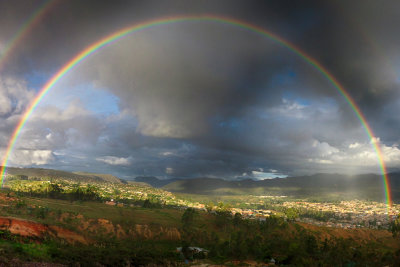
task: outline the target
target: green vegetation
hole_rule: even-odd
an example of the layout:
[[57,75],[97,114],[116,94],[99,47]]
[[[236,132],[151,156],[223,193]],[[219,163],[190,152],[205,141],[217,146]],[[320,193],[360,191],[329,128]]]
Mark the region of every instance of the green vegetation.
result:
[[[81,266],[125,266],[129,264],[136,266],[150,263],[151,262],[160,264],[162,266],[170,262],[179,261],[179,256],[175,249],[178,243],[159,241],[157,242],[145,240],[128,241],[124,240],[119,241],[115,240],[108,240],[95,246],[89,246],[77,244],[73,245],[66,244],[50,241],[45,241],[38,244],[34,243],[27,239],[21,240],[16,236],[7,233],[7,239],[3,239],[4,233],[0,242],[1,257],[0,255],[0,264],[8,266],[12,261],[17,266],[22,265],[21,263],[27,261],[63,263],[71,266],[79,264]],[[18,260],[15,262],[16,256]]]
[[186,203],[176,198],[170,193],[160,189],[155,189],[151,187],[138,184],[99,183],[95,184],[91,183],[77,183],[66,180],[43,181],[25,180],[12,180],[7,182],[7,186],[14,192],[21,196],[26,196],[41,197],[67,200],[74,201],[80,200],[81,201],[107,201],[114,200],[120,203],[130,204],[159,206],[162,205],[181,205]]
[[397,237],[400,233],[400,215],[398,215],[396,219],[391,222],[389,230],[393,233],[393,236]]

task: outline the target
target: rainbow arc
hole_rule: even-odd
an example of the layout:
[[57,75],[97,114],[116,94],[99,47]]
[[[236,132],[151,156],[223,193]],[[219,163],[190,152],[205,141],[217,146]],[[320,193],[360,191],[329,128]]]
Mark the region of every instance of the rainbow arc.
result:
[[129,26],[115,32],[95,42],[87,47],[75,56],[69,61],[52,76],[40,90],[35,98],[28,107],[14,130],[9,142],[5,155],[2,162],[2,166],[0,172],[2,186],[5,178],[4,177],[10,154],[25,124],[32,113],[46,94],[54,87],[56,83],[81,62],[93,54],[99,51],[103,48],[131,34],[151,28],[163,25],[195,21],[199,22],[204,21],[224,24],[229,25],[249,31],[263,36],[286,48],[291,51],[313,67],[328,80],[349,105],[352,109],[364,128],[375,150],[382,175],[388,208],[391,206],[392,202],[388,177],[383,155],[379,142],[375,142],[376,138],[371,128],[361,110],[350,95],[334,76],[322,65],[298,47],[273,33],[255,25],[242,21],[226,17],[210,15],[203,15],[201,16],[179,16],[163,18],[144,22]]
[[2,70],[5,64],[10,57],[18,46],[22,41],[29,33],[40,21],[49,10],[53,7],[56,2],[55,0],[51,1],[46,1],[33,12],[24,22],[18,29],[11,39],[7,42],[0,54],[0,71]]

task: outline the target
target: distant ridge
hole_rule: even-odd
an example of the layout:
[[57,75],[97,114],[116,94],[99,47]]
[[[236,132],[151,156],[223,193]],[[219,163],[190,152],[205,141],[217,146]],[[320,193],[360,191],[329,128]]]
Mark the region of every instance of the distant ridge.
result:
[[139,176],[135,178],[133,181],[146,183],[152,186],[152,187],[159,188],[179,180],[180,179],[173,178],[175,179],[168,179],[162,180],[157,178],[153,176]]
[[[77,182],[98,183],[135,183],[143,185],[147,185],[173,192],[209,195],[241,195],[245,194],[262,195],[283,195],[299,197],[320,196],[330,196],[334,195],[349,196],[356,198],[378,199],[382,200],[384,196],[383,180],[381,175],[375,174],[349,175],[320,173],[312,175],[282,178],[267,179],[258,181],[249,179],[232,181],[216,178],[209,178],[205,177],[186,179],[159,179],[153,176],[138,176],[132,181],[126,181],[109,174],[102,174],[82,172],[71,172],[58,170],[39,168],[22,168],[8,167],[6,172],[10,175],[23,175],[29,178],[36,178],[63,179]],[[388,176],[393,200],[400,201],[400,173],[389,173]]]
[[[314,175],[282,178],[278,178],[255,181],[250,179],[238,181],[229,181],[221,179],[207,178],[181,179],[170,183],[162,187],[165,190],[174,192],[211,195],[224,194],[232,195],[239,194],[253,194],[305,196],[320,194],[328,195],[331,194],[356,194],[362,196],[367,196],[373,198],[381,198],[384,192],[382,176],[376,174],[348,175],[319,173]],[[390,173],[389,176],[393,199],[400,199],[400,173]]]
[[112,175],[108,174],[100,174],[80,172],[76,172],[76,173],[58,170],[51,169],[37,168],[22,168],[8,167],[6,172],[10,175],[24,175],[30,178],[35,178],[33,177],[42,178],[61,179],[65,179],[74,181],[79,182],[103,182],[120,183],[124,181]]
[[127,183],[123,180],[118,178],[117,177],[110,174],[89,173],[86,172],[75,172],[73,173],[82,176],[84,176],[90,178],[97,179],[101,178],[100,179],[106,182],[115,183]]

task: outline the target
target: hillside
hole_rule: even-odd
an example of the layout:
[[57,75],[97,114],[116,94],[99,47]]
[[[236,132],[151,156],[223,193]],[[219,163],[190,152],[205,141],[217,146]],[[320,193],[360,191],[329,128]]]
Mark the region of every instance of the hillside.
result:
[[[285,199],[280,203],[280,197],[260,197],[248,194],[234,195],[242,192],[301,192],[306,189],[324,193],[331,187],[342,189],[350,177],[318,174],[318,175],[259,181],[248,180],[238,181],[228,181],[220,179],[202,178],[175,181],[165,186],[175,190],[212,193],[221,197],[223,193],[231,193],[233,201],[227,202],[223,199],[214,199],[209,195],[186,195],[187,199],[141,182],[113,183],[112,177],[88,173],[77,173],[59,172],[63,174],[90,179],[110,178],[109,182],[98,183],[94,186],[76,183],[67,179],[62,183],[39,180],[16,179],[7,181],[9,185],[0,191],[0,229],[5,240],[0,247],[5,264],[12,259],[56,262],[68,265],[95,266],[105,263],[109,266],[180,266],[184,259],[198,260],[188,251],[177,254],[177,248],[186,244],[209,251],[204,267],[218,263],[222,266],[232,266],[231,262],[239,260],[253,261],[254,266],[264,266],[272,257],[278,266],[346,266],[355,263],[363,267],[368,263],[374,266],[389,265],[398,261],[399,241],[388,229],[387,224],[381,217],[387,210],[384,203],[365,203],[354,201],[348,207],[346,203],[307,203]],[[353,184],[364,177],[364,187],[379,185],[379,176],[352,177]],[[361,218],[373,223],[372,216],[380,226],[370,224],[355,228]],[[330,213],[327,207],[340,206],[342,216]],[[371,215],[360,216],[359,208],[375,212]],[[209,203],[197,202],[196,198],[201,198]],[[355,229],[343,229],[348,224]],[[302,181],[306,186],[301,189]],[[32,241],[26,246],[26,240]],[[205,255],[199,255],[199,261]],[[160,265],[149,265],[156,262]]]
[[125,183],[125,181],[120,179],[115,176],[108,174],[89,173],[83,172],[74,172],[74,174],[78,174],[76,175],[87,177],[96,180],[100,179],[101,180],[105,182],[116,183]]
[[26,176],[31,179],[34,178],[42,178],[61,179],[70,180],[78,182],[105,182],[118,183],[122,183],[122,180],[112,175],[106,174],[101,174],[78,172],[70,172],[58,170],[51,169],[37,168],[23,168],[7,167],[7,174],[13,176],[22,175]]
[[[2,234],[0,266],[40,266],[38,265],[9,264],[10,260],[48,262],[50,266],[56,266],[49,263],[61,263],[69,266],[183,266],[185,258],[190,265],[195,260],[203,266],[243,266],[244,261],[252,262],[251,266],[267,266],[272,257],[278,266],[390,266],[399,261],[398,253],[399,245],[398,238],[394,238],[388,230],[358,229],[342,229],[319,227],[303,223],[288,222],[281,218],[273,216],[260,220],[249,220],[222,210],[212,212],[190,209],[185,210],[165,207],[151,207],[124,205],[110,205],[96,201],[77,201],[21,196],[10,196],[10,192],[0,190],[0,222]],[[201,254],[195,255],[189,251],[175,252],[183,243],[209,251],[206,258]]]

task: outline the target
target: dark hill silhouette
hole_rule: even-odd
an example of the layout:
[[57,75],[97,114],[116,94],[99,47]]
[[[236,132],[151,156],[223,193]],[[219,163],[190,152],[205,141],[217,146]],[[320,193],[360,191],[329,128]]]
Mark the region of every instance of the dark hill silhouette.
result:
[[[174,192],[201,194],[263,194],[286,195],[296,195],[300,196],[320,193],[325,194],[333,193],[346,194],[356,193],[361,196],[371,196],[371,198],[376,198],[383,195],[384,189],[383,179],[381,175],[373,174],[351,175],[332,174],[320,173],[315,175],[268,179],[256,181],[250,179],[238,181],[229,181],[221,179],[207,178],[184,179],[175,181],[165,185],[163,189]],[[400,173],[391,173],[389,176],[392,193],[394,199],[400,199]]]
[[[250,179],[232,181],[216,178],[207,178],[207,177],[188,179],[161,179],[151,176],[140,176],[135,178],[135,182],[145,183],[156,188],[162,188],[167,191],[185,193],[213,195],[245,194],[268,195],[307,196],[313,195],[346,194],[355,197],[361,197],[375,199],[381,198],[384,194],[384,186],[382,176],[377,174],[348,175],[336,174],[319,173],[315,175],[268,179],[256,181]],[[25,176],[29,178],[39,178],[62,179],[70,180],[78,182],[83,182],[96,183],[100,182],[121,183],[127,182],[112,175],[80,172],[70,172],[50,169],[36,168],[18,168],[8,167],[7,174],[15,176]],[[394,200],[400,201],[400,173],[391,173],[388,175],[392,195]]]
[[159,188],[176,181],[179,179],[159,179],[153,176],[139,176],[135,178],[134,181],[146,183],[152,186],[152,187]]

